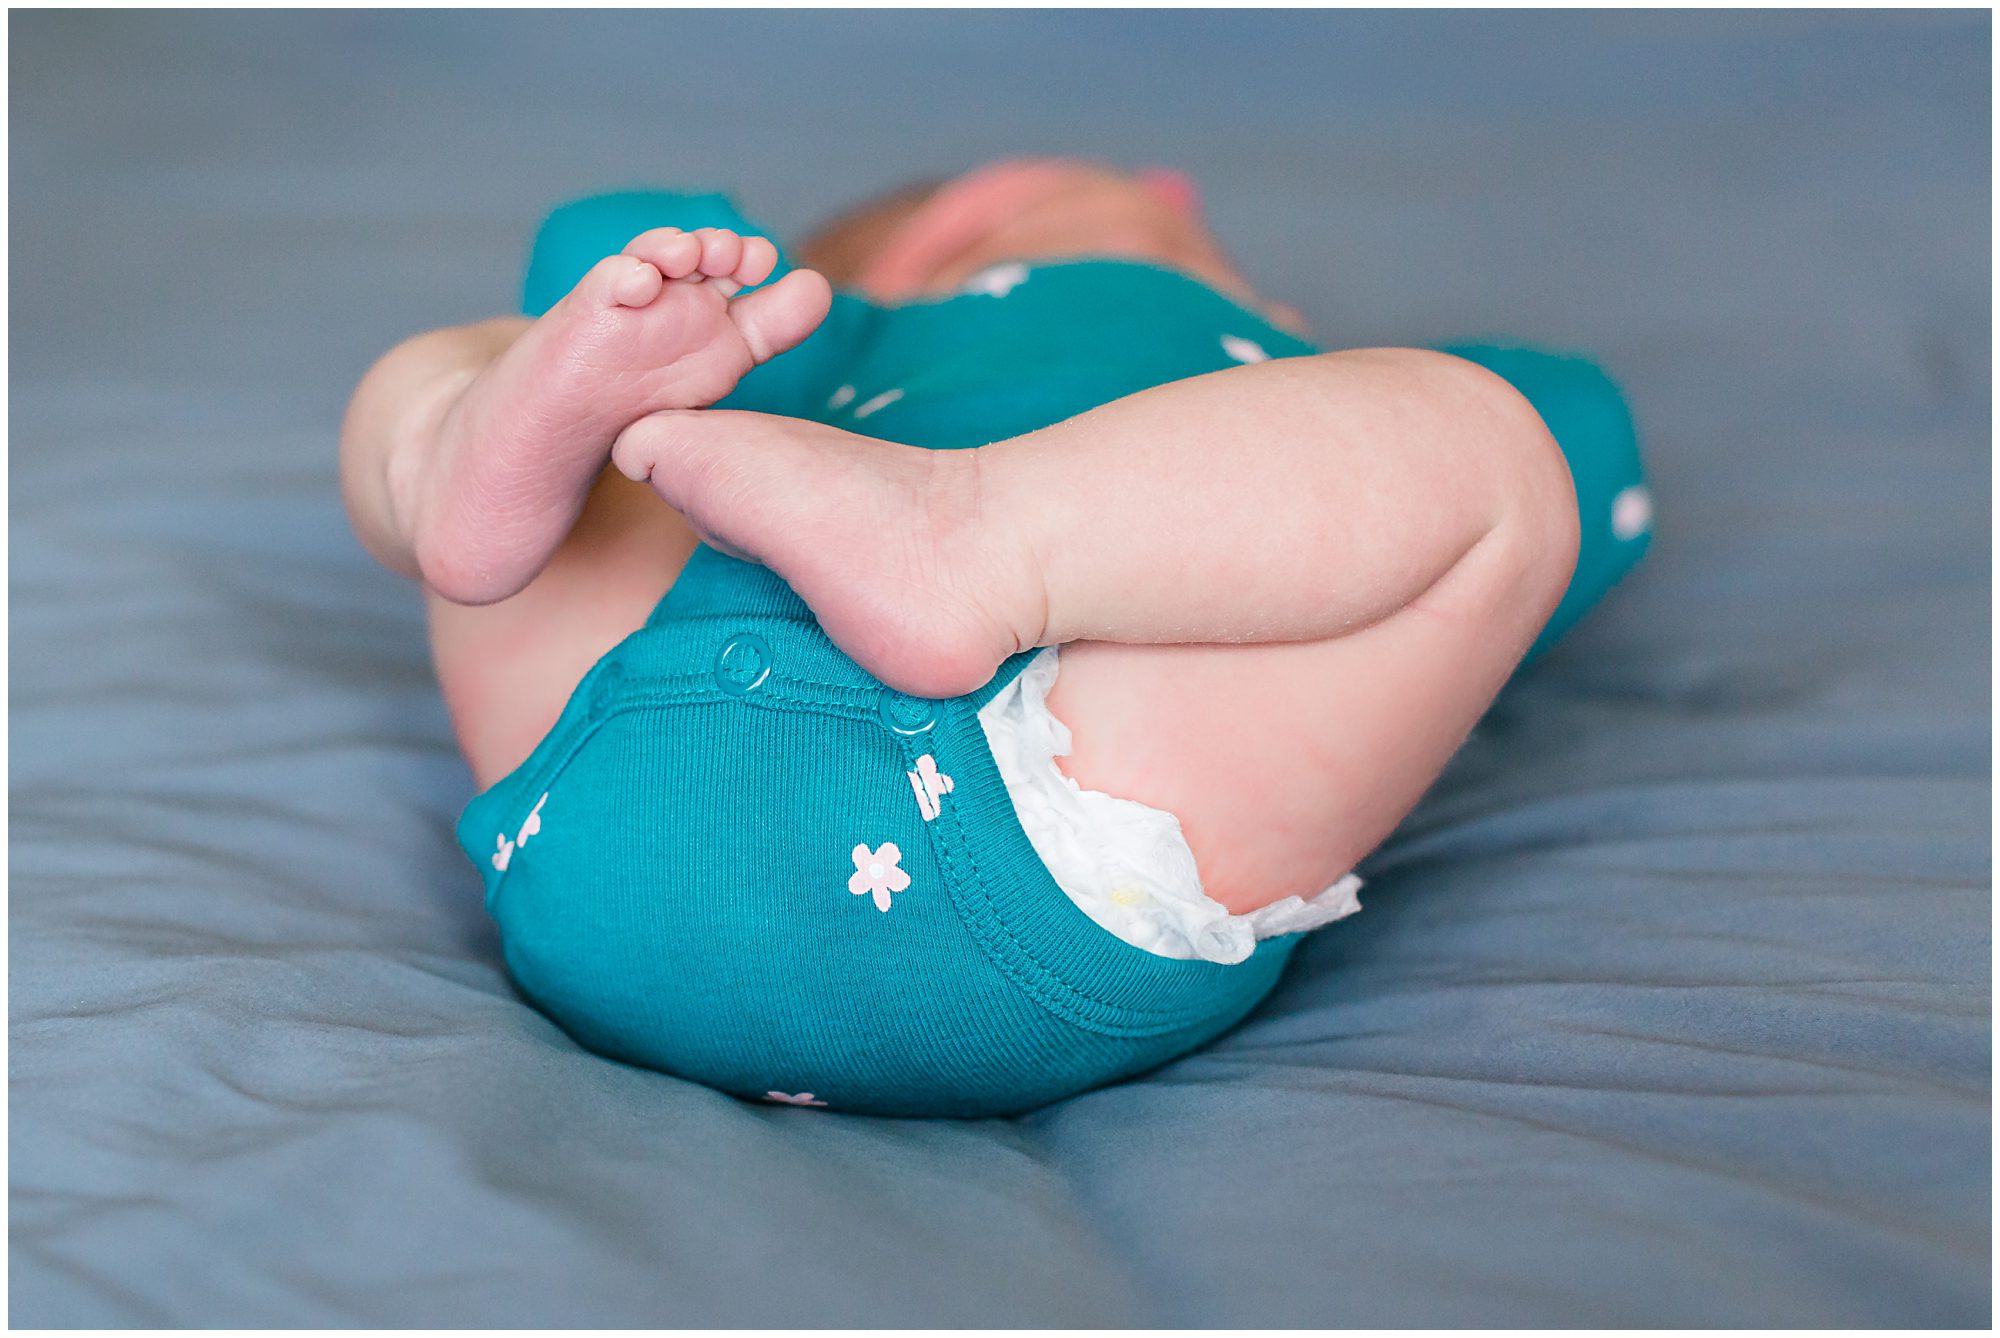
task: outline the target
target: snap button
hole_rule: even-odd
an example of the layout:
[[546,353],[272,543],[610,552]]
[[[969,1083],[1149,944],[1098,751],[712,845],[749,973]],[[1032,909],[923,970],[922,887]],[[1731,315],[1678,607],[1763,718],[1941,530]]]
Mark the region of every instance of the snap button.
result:
[[930,730],[936,723],[935,705],[930,701],[886,689],[881,696],[878,709],[882,723],[895,734],[914,735]]
[[718,687],[727,694],[740,696],[752,692],[763,684],[771,672],[773,657],[768,644],[760,636],[745,633],[737,635],[724,644],[717,656],[714,673]]

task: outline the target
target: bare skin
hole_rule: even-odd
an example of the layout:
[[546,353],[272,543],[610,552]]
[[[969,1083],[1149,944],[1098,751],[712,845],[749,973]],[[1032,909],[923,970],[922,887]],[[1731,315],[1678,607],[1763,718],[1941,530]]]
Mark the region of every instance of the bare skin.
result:
[[[761,239],[650,233],[599,267],[541,321],[491,322],[420,337],[384,358],[358,388],[344,437],[344,481],[358,533],[383,562],[426,582],[439,680],[475,778],[489,784],[531,752],[588,666],[645,619],[699,538],[762,562],[786,577],[839,645],[892,687],[936,697],[972,690],[1018,648],[1065,644],[1052,707],[1076,738],[1064,770],[1080,784],[1175,812],[1211,895],[1236,912],[1327,886],[1382,840],[1413,806],[1497,692],[1559,599],[1574,563],[1577,518],[1565,463],[1538,416],[1503,380],[1456,358],[1410,350],[1361,350],[1245,366],[1145,391],[1044,430],[975,450],[931,453],[778,416],[707,410],[753,365],[803,340],[826,312],[826,282],[808,270],[738,298],[734,289],[769,274]],[[1051,179],[1031,210],[1018,198],[937,266],[937,288],[998,259],[1128,253],[1213,279],[1222,255],[1181,206],[1132,179],[1095,171]],[[891,544],[828,542],[855,513],[873,516]]]

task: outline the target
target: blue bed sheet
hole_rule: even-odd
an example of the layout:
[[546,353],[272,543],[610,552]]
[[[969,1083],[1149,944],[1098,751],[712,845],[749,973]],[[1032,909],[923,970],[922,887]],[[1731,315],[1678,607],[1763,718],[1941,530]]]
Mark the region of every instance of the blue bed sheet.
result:
[[[1974,1325],[1990,1320],[1989,21],[1986,15],[937,12],[728,14],[22,13],[12,16],[10,1222],[15,1325]],[[659,180],[729,186],[786,231],[875,189],[1019,150],[1080,152],[1191,169],[1246,270],[1340,343],[1427,343],[1497,334],[1589,350],[1624,383],[1646,435],[1660,524],[1648,565],[1507,693],[1406,827],[1367,866],[1366,912],[1311,939],[1270,1002],[1218,1045],[1147,1077],[1011,1121],[923,1123],[756,1106],[586,1054],[514,994],[449,825],[470,791],[428,674],[419,604],[350,539],[337,500],[333,437],[347,390],[371,358],[409,331],[507,310],[529,230],[552,200]]]

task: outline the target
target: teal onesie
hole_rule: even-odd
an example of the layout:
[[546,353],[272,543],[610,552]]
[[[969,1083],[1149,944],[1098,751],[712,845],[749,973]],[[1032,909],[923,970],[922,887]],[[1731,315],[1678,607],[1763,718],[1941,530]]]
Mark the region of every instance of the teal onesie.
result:
[[[1149,1069],[1198,1047],[1241,1020],[1272,988],[1300,936],[1272,937],[1235,965],[1154,956],[1099,927],[1056,885],[1023,833],[976,714],[1031,658],[1014,656],[985,687],[959,698],[929,701],[890,691],[832,644],[799,598],[770,571],[700,547],[646,624],[593,666],[536,752],[466,808],[457,835],[482,874],[509,968],[523,992],[585,1047],[749,1098],[888,1115],[1010,1115]],[[1145,388],[1247,362],[1319,351],[1201,282],[1150,263],[1091,259],[990,267],[954,296],[884,308],[843,292],[814,336],[749,374],[721,406],[807,418],[908,445],[950,450],[1010,438]],[[1578,571],[1535,650],[1573,624],[1643,553],[1651,519],[1631,419],[1617,390],[1589,361],[1522,348],[1462,344],[1445,350],[1487,366],[1517,386],[1545,418],[1571,466],[1584,525]],[[636,192],[589,198],[558,208],[539,232],[527,272],[524,311],[539,316],[600,259],[648,228],[720,226],[767,236],[721,196]]]

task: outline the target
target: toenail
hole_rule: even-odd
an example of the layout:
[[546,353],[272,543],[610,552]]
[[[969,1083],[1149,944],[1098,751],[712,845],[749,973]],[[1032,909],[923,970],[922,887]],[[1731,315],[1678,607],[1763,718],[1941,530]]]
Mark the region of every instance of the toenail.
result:
[[743,696],[762,686],[770,674],[773,656],[767,643],[758,635],[745,633],[731,638],[721,649],[717,657],[714,673],[718,688],[732,696]]
[[903,735],[921,734],[934,727],[937,718],[934,702],[890,690],[885,690],[880,699],[878,710],[881,721],[892,732]]

